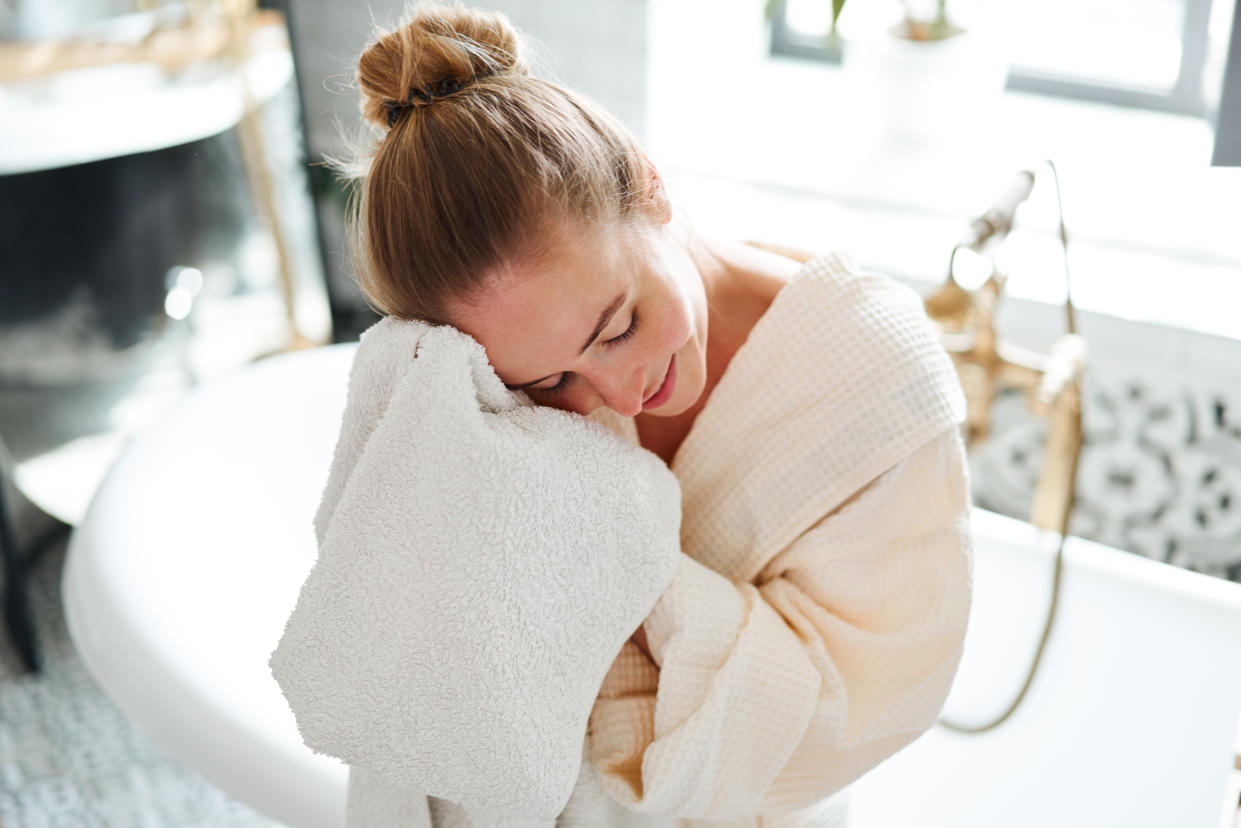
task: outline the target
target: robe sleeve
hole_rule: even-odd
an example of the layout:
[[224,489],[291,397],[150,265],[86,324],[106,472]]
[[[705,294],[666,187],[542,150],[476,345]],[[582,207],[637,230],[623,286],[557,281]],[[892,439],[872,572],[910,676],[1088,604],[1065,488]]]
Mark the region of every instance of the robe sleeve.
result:
[[678,573],[643,624],[655,664],[630,640],[610,669],[590,716],[591,757],[608,793],[633,810],[669,816],[720,820],[798,810],[840,790],[933,726],[947,696],[961,656],[971,600],[972,548],[968,470],[963,442],[954,426],[909,454],[848,497],[771,559],[753,581],[736,583],[683,553]]

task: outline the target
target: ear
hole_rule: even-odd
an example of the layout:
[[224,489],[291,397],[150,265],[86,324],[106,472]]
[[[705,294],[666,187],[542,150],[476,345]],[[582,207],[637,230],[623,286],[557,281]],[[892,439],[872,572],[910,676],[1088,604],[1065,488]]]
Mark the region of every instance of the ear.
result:
[[644,206],[650,216],[660,224],[666,224],[670,222],[672,215],[670,202],[668,198],[661,178],[654,165],[644,153],[643,157],[646,168],[644,186]]

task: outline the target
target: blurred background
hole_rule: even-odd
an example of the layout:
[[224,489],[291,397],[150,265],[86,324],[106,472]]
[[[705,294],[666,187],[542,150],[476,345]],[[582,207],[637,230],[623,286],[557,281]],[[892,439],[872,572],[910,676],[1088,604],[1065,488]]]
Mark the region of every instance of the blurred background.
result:
[[[1070,532],[1138,555],[1241,581],[1241,69],[1234,0],[849,0],[835,26],[828,0],[595,0],[501,0],[491,3],[532,39],[535,69],[597,99],[636,132],[664,177],[675,205],[704,233],[814,252],[847,250],[862,266],[891,274],[927,295],[946,279],[953,244],[1023,169],[1036,173],[1035,184],[988,263],[964,261],[955,277],[972,290],[997,268],[1008,277],[993,322],[1007,342],[1045,353],[1065,334],[1066,261],[1057,226],[1062,205],[1077,326],[1091,346],[1082,404],[1084,434]],[[342,236],[346,192],[321,163],[359,123],[352,67],[374,24],[395,23],[403,3],[344,4],[315,0],[0,0],[0,512],[5,519],[5,614],[9,632],[34,624],[40,655],[6,638],[0,682],[0,821],[7,825],[270,825],[195,776],[127,725],[77,662],[59,613],[58,579],[65,541],[128,441],[161,420],[189,391],[272,355],[354,340],[376,318],[356,290]],[[970,449],[976,504],[1025,518],[1043,465],[1047,428],[1020,393],[995,395],[987,438]],[[44,675],[24,672],[42,659]]]

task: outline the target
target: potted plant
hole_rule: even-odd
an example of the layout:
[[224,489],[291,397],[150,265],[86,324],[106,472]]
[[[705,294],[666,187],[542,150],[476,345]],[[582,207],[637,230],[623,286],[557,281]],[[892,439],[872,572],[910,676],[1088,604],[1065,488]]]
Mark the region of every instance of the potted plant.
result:
[[[851,4],[843,32],[837,30],[846,1],[831,0],[831,23],[827,38],[840,44],[848,86],[882,137],[904,142],[961,136],[965,130],[976,130],[985,124],[980,115],[995,103],[1006,79],[1007,63],[997,39],[964,26],[948,15],[947,0],[899,0],[901,15],[894,23],[877,0]],[[768,0],[769,16],[786,0]]]
[[[889,28],[888,32],[892,36],[919,43],[941,41],[966,33],[965,29],[951,22],[947,14],[947,0],[934,0],[920,3],[913,0],[901,0],[903,15],[901,21]],[[835,33],[840,14],[844,8],[845,0],[832,0],[833,9],[831,31]]]

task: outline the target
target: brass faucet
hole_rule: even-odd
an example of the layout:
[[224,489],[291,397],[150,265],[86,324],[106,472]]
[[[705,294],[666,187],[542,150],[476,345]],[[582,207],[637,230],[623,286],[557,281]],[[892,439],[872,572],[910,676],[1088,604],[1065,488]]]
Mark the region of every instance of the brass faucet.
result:
[[[994,252],[1011,228],[1017,206],[1029,196],[1034,182],[1034,173],[1022,170],[989,211],[973,221],[950,255],[946,281],[924,300],[924,305],[957,369],[967,401],[966,444],[971,448],[989,437],[991,406],[1001,390],[1022,389],[1031,412],[1047,421],[1043,460],[1031,507],[1030,522],[1037,527],[1066,534],[1075,491],[1076,473],[1083,441],[1082,414],[1082,383],[1087,355],[1086,341],[1077,333],[1067,270],[1067,238],[1061,209],[1059,226],[1061,244],[1065,254],[1066,332],[1045,355],[1006,342],[996,329],[996,310],[1008,277],[997,268]],[[974,291],[961,287],[953,273],[959,250],[971,250],[985,256],[992,266],[989,277]]]

